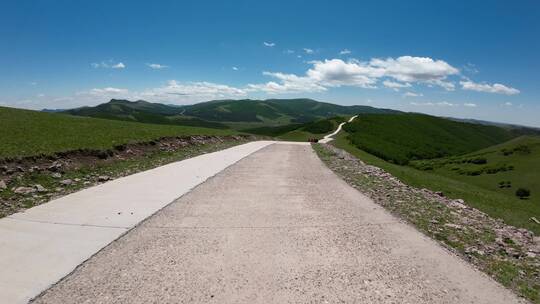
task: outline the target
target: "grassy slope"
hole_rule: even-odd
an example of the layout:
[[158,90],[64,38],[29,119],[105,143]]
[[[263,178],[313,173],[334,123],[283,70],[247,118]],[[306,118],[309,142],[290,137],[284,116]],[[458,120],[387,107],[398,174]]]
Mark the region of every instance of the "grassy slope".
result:
[[[532,198],[526,201],[520,200],[511,195],[484,188],[479,184],[457,179],[433,172],[418,170],[412,167],[393,164],[357,148],[348,141],[346,132],[341,132],[332,144],[339,148],[343,149],[354,155],[367,163],[381,168],[387,171],[409,185],[421,188],[426,188],[437,191],[443,191],[445,195],[451,198],[462,198],[470,205],[489,214],[490,216],[503,219],[507,223],[519,227],[524,227],[533,231],[537,234],[540,234],[540,226],[528,220],[532,216],[540,217],[540,204],[534,202],[534,192]],[[528,171],[537,175],[539,171]],[[534,182],[538,179],[531,180]]]
[[352,123],[345,125],[344,129],[351,134],[352,143],[361,149],[371,153],[386,160],[405,165],[409,160],[422,159],[427,159],[467,153],[491,146],[508,140],[513,137],[512,132],[498,127],[464,123],[427,115],[406,113],[398,115],[386,115],[374,114],[362,115]]
[[56,114],[0,107],[0,120],[2,124],[0,131],[0,158],[5,157],[27,156],[39,154],[51,154],[55,152],[85,148],[94,149],[107,149],[119,144],[135,141],[146,141],[165,136],[198,135],[221,135],[232,134],[232,131],[203,128],[165,125],[144,124],[73,116],[61,114]]

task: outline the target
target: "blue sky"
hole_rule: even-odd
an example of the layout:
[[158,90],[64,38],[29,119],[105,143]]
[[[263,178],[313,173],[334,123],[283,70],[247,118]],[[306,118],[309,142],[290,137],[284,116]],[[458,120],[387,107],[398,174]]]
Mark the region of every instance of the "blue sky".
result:
[[187,104],[213,99],[234,98],[279,98],[306,97],[342,104],[363,104],[439,115],[490,120],[540,126],[540,2],[534,1],[363,1],[249,1],[2,1],[0,5],[0,105],[34,109],[49,108],[65,108],[103,103],[112,98],[143,99],[156,102]]

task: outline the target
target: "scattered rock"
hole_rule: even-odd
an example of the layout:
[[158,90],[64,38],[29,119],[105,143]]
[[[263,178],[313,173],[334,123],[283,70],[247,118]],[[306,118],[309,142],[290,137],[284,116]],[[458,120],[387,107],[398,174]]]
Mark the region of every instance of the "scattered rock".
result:
[[34,189],[35,187],[36,191],[41,192],[47,192],[47,189],[41,185],[40,184],[36,184],[35,186],[34,184]]
[[14,192],[18,194],[28,194],[33,193],[37,191],[34,187],[18,187],[14,189]]
[[73,180],[71,179],[67,179],[63,180],[59,183],[65,186],[68,186],[73,184]]
[[98,181],[100,182],[104,182],[110,180],[110,177],[106,175],[102,175],[98,177]]
[[444,193],[441,191],[436,191],[435,194],[441,197],[444,197]]
[[443,225],[446,227],[447,227],[460,230],[464,228],[460,225],[451,223],[447,223]]
[[530,220],[537,224],[540,224],[540,221],[535,217],[531,217]]
[[51,166],[48,167],[48,170],[51,171],[56,172],[61,171],[62,165],[62,164],[57,161],[56,161],[52,163]]
[[56,178],[61,178],[62,174],[61,176],[61,173],[57,172],[55,172],[51,174],[51,177]]
[[0,191],[3,190],[7,189],[7,187],[6,183],[2,180],[0,180]]

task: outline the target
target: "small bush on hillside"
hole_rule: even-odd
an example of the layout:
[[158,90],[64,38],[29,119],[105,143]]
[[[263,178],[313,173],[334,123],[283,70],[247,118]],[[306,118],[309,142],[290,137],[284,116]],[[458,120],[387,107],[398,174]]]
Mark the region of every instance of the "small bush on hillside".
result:
[[509,181],[502,181],[498,183],[499,187],[500,188],[511,188],[511,182]]
[[516,194],[520,199],[524,199],[529,197],[530,195],[530,190],[525,188],[519,188],[518,190],[517,188]]
[[485,158],[477,157],[479,158],[469,159],[468,161],[469,163],[476,164],[485,164],[487,163],[487,159]]
[[531,150],[529,146],[522,144],[520,145],[519,145],[515,148],[514,149],[515,152],[518,152],[522,154],[530,154],[531,152]]

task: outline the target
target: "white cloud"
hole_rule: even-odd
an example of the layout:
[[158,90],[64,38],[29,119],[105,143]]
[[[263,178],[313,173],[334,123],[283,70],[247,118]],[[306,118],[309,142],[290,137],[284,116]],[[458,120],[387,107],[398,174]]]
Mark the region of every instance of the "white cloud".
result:
[[339,54],[342,55],[347,55],[352,53],[351,51],[347,49],[344,49],[340,51]]
[[480,92],[494,93],[498,94],[513,95],[519,94],[521,92],[519,90],[511,87],[508,87],[502,84],[496,83],[491,85],[486,83],[476,83],[472,81],[469,80],[465,81],[461,81],[460,84],[464,90],[470,90]]
[[234,67],[233,65],[232,70],[237,71],[239,70],[239,68],[235,66]]
[[407,92],[403,94],[403,97],[420,97],[424,95],[421,93],[409,92]]
[[110,67],[112,68],[115,69],[124,69],[126,66],[121,62],[120,62],[114,65]]
[[502,105],[507,106],[513,106],[513,103],[509,102],[506,102]]
[[168,68],[168,66],[155,63],[147,63],[146,65],[152,69],[163,69]]
[[69,103],[73,106],[88,105],[93,105],[105,102],[113,98],[119,98],[133,100],[144,100],[152,102],[183,103],[189,103],[217,99],[245,97],[247,90],[226,85],[207,82],[179,82],[174,80],[170,80],[164,85],[159,87],[144,89],[140,91],[131,91],[127,89],[110,87],[100,88],[96,88],[86,91],[76,93],[75,96],[66,98],[65,103]]
[[314,52],[314,50],[309,48],[303,48],[304,52],[307,54],[313,54]]
[[406,88],[411,87],[411,84],[409,83],[402,83],[386,80],[384,82],[383,80],[383,85],[388,88],[390,88],[396,91],[397,91],[402,88]]
[[166,85],[158,88],[148,89],[136,94],[141,99],[153,101],[197,101],[214,99],[225,98],[238,97],[246,95],[246,90],[226,85],[207,82],[179,82],[171,79]]
[[325,91],[327,89],[323,86],[318,84],[308,77],[300,77],[293,74],[276,73],[268,72],[263,72],[263,75],[269,76],[277,79],[281,82],[279,83],[272,81],[262,84],[248,84],[248,91],[261,91],[272,94],[287,93],[315,92]]
[[[423,82],[441,85],[448,76],[458,74],[460,70],[441,60],[434,60],[428,57],[422,57],[402,56],[395,59],[391,58],[383,59],[372,59],[367,65],[373,69],[381,70],[385,76],[391,77],[402,82]],[[443,87],[448,87],[445,83]]]
[[342,59],[333,59],[321,61],[314,61],[308,62],[313,66],[302,76],[293,74],[265,72],[265,75],[276,78],[281,82],[272,82],[256,85],[250,85],[251,89],[257,88],[286,93],[288,88],[293,88],[295,92],[302,92],[303,87],[305,92],[321,91],[329,87],[352,86],[366,88],[375,88],[380,78],[389,78],[393,80],[386,79],[382,84],[394,88],[411,86],[411,83],[422,83],[439,86],[449,90],[454,89],[454,84],[446,80],[448,76],[456,74],[460,71],[444,61],[421,57],[402,56],[396,59],[390,58],[384,59],[373,59],[368,62],[363,62],[356,60],[343,61]]
[[284,53],[289,54],[293,54],[296,52],[294,50],[288,49],[284,51]]
[[473,103],[464,103],[463,106],[468,107],[477,107],[477,104]]
[[471,63],[467,63],[467,64],[463,66],[463,70],[471,74],[475,74],[479,73],[479,70],[475,67],[477,66]]
[[121,62],[115,63],[111,60],[107,61],[103,61],[98,63],[91,63],[91,66],[94,68],[106,68],[119,69],[123,69],[127,66]]
[[450,107],[457,106],[457,104],[452,103],[444,101],[440,102],[423,102],[425,103],[412,102],[409,104],[416,106],[433,106]]
[[274,47],[276,44],[272,42],[263,42],[263,45],[267,47]]
[[84,94],[99,95],[118,94],[126,94],[129,92],[128,89],[115,88],[111,87],[108,87],[104,88],[95,88],[90,90],[90,91],[78,93],[82,95]]

